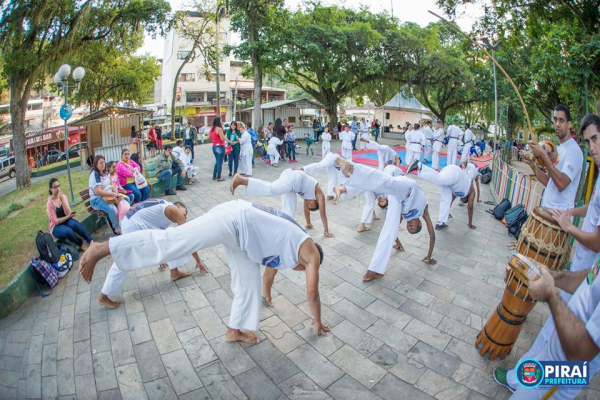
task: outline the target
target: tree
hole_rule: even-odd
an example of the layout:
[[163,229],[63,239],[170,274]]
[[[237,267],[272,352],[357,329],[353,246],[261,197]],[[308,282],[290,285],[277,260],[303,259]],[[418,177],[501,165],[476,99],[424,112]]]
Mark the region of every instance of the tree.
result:
[[[171,132],[175,132],[175,109],[177,86],[179,76],[185,65],[193,61],[200,56],[204,56],[204,62],[207,63],[206,55],[212,45],[213,46],[216,34],[216,30],[213,24],[216,18],[217,2],[210,0],[198,0],[191,5],[192,10],[188,11],[182,11],[175,14],[173,27],[189,47],[186,48],[187,54],[183,59],[174,76],[171,106]],[[210,78],[208,71],[204,73]],[[216,114],[220,114],[220,110]]]
[[128,100],[140,104],[146,102],[149,94],[154,88],[155,81],[160,74],[160,66],[155,58],[147,55],[137,56],[132,55],[142,42],[138,40],[133,42],[131,46],[120,48],[115,47],[109,48],[102,43],[91,44],[84,53],[81,53],[77,64],[83,66],[86,70],[86,77],[81,83],[75,99],[80,103],[90,104],[90,112],[97,111],[102,103],[109,100],[113,103]]
[[327,7],[317,3],[311,5],[305,12],[298,10],[286,17],[285,29],[272,40],[279,45],[273,51],[274,62],[277,66],[275,72],[285,82],[296,85],[324,105],[331,124],[337,124],[337,108],[340,101],[365,82],[382,78],[384,69],[381,60],[381,46],[385,36],[375,29],[376,23],[390,18],[380,14],[376,16],[365,10],[356,11],[335,6]]
[[24,122],[30,92],[40,73],[85,50],[88,44],[101,41],[117,46],[125,35],[145,29],[155,35],[163,32],[163,28],[168,21],[169,5],[166,0],[102,0],[81,2],[73,0],[50,2],[43,0],[14,0],[7,2],[1,2],[0,31],[0,50],[4,58],[2,74],[8,79],[11,94],[10,107],[16,163],[17,187],[22,188],[30,185],[30,180],[26,154]]
[[278,16],[284,4],[284,0],[230,0],[231,30],[241,33],[243,41],[238,45],[234,47],[235,54],[242,59],[250,59],[252,67],[252,75],[254,84],[253,113],[252,121],[256,129],[262,126],[261,93],[264,68],[272,65],[269,56],[276,48],[272,44],[273,31],[281,28]]

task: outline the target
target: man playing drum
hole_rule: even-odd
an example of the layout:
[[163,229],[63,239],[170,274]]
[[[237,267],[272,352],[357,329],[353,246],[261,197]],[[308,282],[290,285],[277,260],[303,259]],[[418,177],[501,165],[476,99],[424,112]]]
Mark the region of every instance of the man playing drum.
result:
[[571,125],[571,115],[568,107],[559,105],[554,108],[553,115],[554,129],[559,140],[558,153],[559,161],[557,165],[553,165],[547,153],[534,140],[528,143],[534,156],[542,159],[548,173],[544,173],[536,164],[534,160],[523,159],[531,168],[540,182],[546,187],[541,205],[551,209],[567,210],[573,208],[579,184],[583,160],[583,155],[579,146],[570,135]]

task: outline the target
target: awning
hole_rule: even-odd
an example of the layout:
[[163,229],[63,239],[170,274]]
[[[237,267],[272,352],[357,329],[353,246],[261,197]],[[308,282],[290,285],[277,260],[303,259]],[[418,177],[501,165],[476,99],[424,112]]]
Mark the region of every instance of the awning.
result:
[[138,115],[141,116],[150,115],[154,112],[151,110],[123,107],[115,106],[111,106],[95,112],[87,116],[73,122],[69,123],[70,126],[88,126],[99,122],[106,119],[113,118],[117,118],[121,117]]

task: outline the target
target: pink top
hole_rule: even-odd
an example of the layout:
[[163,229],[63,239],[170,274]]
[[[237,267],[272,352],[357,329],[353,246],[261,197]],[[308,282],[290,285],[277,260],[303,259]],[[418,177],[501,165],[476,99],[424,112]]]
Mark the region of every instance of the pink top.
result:
[[222,140],[221,140],[220,136],[217,131],[217,127],[213,127],[210,132],[210,136],[212,141],[213,146],[219,146],[217,145],[225,146],[225,142]]
[[[116,174],[118,177],[118,181],[121,186],[134,182],[133,172],[130,170],[129,166],[122,161],[119,161],[117,164]],[[134,161],[130,159],[128,164],[135,169],[140,170],[140,166]]]
[[122,186],[119,181],[119,178],[117,173],[110,175],[110,178],[113,190],[114,191],[118,193],[121,190],[123,190]]
[[[52,199],[52,196],[49,196],[47,202],[47,212],[49,220],[49,231],[51,234],[54,228],[58,223],[58,218],[56,214],[56,208],[55,204]],[[60,198],[62,202],[68,204],[68,201],[67,196],[61,193]]]

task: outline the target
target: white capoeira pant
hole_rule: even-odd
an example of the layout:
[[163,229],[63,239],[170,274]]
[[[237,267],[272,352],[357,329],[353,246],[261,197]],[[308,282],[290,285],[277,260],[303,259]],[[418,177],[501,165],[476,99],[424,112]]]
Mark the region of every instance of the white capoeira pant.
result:
[[281,196],[282,204],[282,211],[290,217],[295,218],[297,207],[297,200],[296,195],[298,195],[304,200],[316,200],[315,189],[317,181],[305,171],[288,169],[281,173],[280,177],[276,181],[272,182],[265,181],[253,178],[248,178],[248,184],[245,189],[244,196],[249,197],[268,197]]
[[[369,140],[370,138],[370,136],[368,132],[362,131],[364,132],[361,132],[360,136],[362,139],[366,139]],[[367,148],[367,143],[362,141],[360,141],[360,150],[365,150],[363,149]]]
[[462,151],[461,158],[461,162],[465,162],[465,158],[468,163],[470,158],[471,149],[473,142],[468,142],[464,144]]
[[456,165],[449,165],[445,167],[439,172],[429,167],[422,165],[418,176],[423,179],[435,184],[440,187],[441,196],[440,201],[440,206],[438,218],[438,222],[443,223],[447,223],[451,208],[453,195],[459,198],[463,198],[467,196],[470,190],[472,180],[461,168]]
[[249,176],[253,175],[252,174],[252,162],[253,154],[251,153],[249,154],[240,154],[240,172]]
[[341,194],[340,198],[343,200],[350,199],[363,195],[365,200],[365,204],[363,208],[360,222],[366,224],[370,224],[372,220],[376,202],[376,196],[373,192],[360,189],[350,186],[346,186],[346,193]]
[[[106,276],[104,284],[101,292],[110,297],[119,295],[121,293],[123,285],[126,279],[128,271],[124,271],[118,268],[115,263],[113,263]],[[122,235],[126,235],[140,230],[136,224],[129,223],[127,218],[122,220],[121,226],[122,230]],[[184,266],[189,261],[189,257],[185,256],[168,262],[169,269],[175,269]]]
[[[158,264],[182,254],[187,254],[218,245],[223,245],[228,265],[231,271],[231,289],[234,295],[229,320],[229,328],[258,331],[261,302],[261,263],[277,269],[291,269],[298,264],[298,249],[303,242],[310,238],[298,225],[286,216],[278,215],[275,210],[238,200],[218,205],[203,215],[181,226],[164,230],[146,230],[111,238],[109,244],[111,254],[118,268],[123,271],[130,271]],[[268,241],[262,240],[269,232],[274,236]]]
[[351,131],[344,131],[339,134],[339,137],[342,141],[342,146],[341,153],[344,158],[350,161],[352,160],[352,147],[353,149],[352,141],[353,141],[355,137],[355,133]]
[[[598,347],[600,343],[600,309],[598,301],[600,292],[600,277],[596,276],[591,283],[585,278],[566,305],[572,311],[574,315],[582,321],[588,334]],[[530,350],[522,356],[520,360],[515,364],[515,368],[523,361],[527,359],[562,361],[567,361],[560,342],[553,317],[551,315],[542,328]],[[514,369],[507,371],[508,384],[516,390],[511,399],[523,400],[536,399],[541,399],[548,393],[548,389],[529,389],[522,386],[518,383]],[[578,395],[580,389],[568,389],[560,387],[551,398],[560,400],[573,399]],[[591,379],[600,369],[600,356],[596,355],[588,364],[588,375]],[[571,295],[564,296],[565,292],[561,291],[561,297],[567,297]]]
[[322,158],[324,158],[327,154],[331,152],[331,145],[330,140],[322,140]]
[[185,170],[187,177],[191,179],[197,175],[199,171],[199,167],[195,166],[196,165],[192,165],[185,168],[187,169]]
[[389,165],[393,165],[397,156],[397,154],[393,149],[386,145],[382,145],[375,141],[370,140],[367,144],[367,148],[371,150],[376,150],[378,155],[378,169],[383,171],[385,167]]

